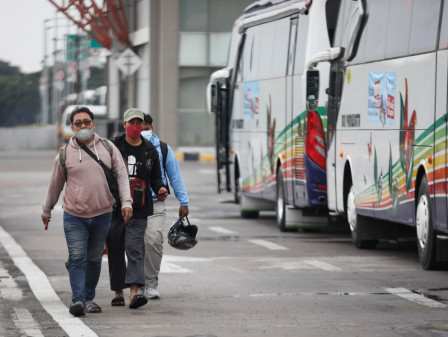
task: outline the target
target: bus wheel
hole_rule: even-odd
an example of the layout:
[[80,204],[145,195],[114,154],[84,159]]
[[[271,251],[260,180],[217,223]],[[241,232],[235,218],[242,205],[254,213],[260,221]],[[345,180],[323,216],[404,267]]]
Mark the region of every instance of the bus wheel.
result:
[[356,248],[361,249],[374,249],[378,244],[378,240],[373,239],[367,240],[363,239],[363,233],[365,232],[365,228],[368,226],[366,218],[358,215],[356,211],[354,190],[352,185],[347,196],[347,218],[350,228],[352,240]]
[[433,228],[431,208],[432,208],[426,176],[424,176],[421,182],[418,195],[418,201],[416,209],[416,227],[418,247],[418,255],[423,269],[428,270],[437,268],[436,249],[436,236]]
[[241,196],[242,178],[240,177],[239,170],[237,167],[235,174],[235,178],[234,183],[235,184],[234,189],[234,200],[235,204],[239,204],[241,201]]
[[283,180],[283,175],[281,169],[279,169],[277,175],[276,185],[277,187],[277,191],[276,214],[276,218],[278,227],[281,232],[285,232],[286,230],[285,223],[286,205],[284,189]]

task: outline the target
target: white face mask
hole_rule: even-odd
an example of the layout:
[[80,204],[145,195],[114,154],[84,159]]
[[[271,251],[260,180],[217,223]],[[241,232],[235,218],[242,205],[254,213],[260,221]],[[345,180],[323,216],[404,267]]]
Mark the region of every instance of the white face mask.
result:
[[141,136],[145,138],[146,140],[151,141],[152,135],[152,130],[146,130],[148,131],[143,131],[141,132]]
[[85,128],[75,132],[76,137],[80,140],[85,141],[91,138],[92,134],[93,134],[94,130],[93,128],[89,129]]

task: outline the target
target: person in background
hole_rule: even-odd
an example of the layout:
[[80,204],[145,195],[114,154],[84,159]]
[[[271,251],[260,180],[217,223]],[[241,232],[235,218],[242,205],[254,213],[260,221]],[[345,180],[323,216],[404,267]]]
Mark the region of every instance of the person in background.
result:
[[94,131],[95,126],[94,115],[87,107],[78,107],[70,114],[71,127],[75,134],[70,140],[65,150],[65,159],[66,177],[58,154],[55,159],[46,198],[42,208],[42,222],[47,230],[51,217],[51,212],[56,205],[65,183],[65,191],[62,202],[64,210],[63,219],[63,225],[69,253],[69,278],[72,291],[72,304],[68,312],[75,316],[84,316],[85,312],[90,313],[98,313],[102,311],[101,307],[93,301],[95,297],[95,291],[100,275],[104,245],[108,234],[115,200],[110,192],[108,183],[102,167],[80,147],[79,142],[83,143],[106,165],[114,170],[119,186],[119,192],[122,208],[118,216],[127,222],[132,216],[131,199],[127,172],[119,150],[111,143],[112,154],[107,150],[100,138]]
[[[148,217],[153,214],[153,198],[151,194],[151,189],[158,192],[156,198],[161,201],[165,200],[168,194],[167,190],[162,180],[159,160],[156,148],[148,141],[141,137],[142,126],[144,119],[144,113],[138,109],[132,108],[125,111],[123,125],[126,131],[124,135],[111,139],[119,150],[127,166],[134,212],[133,216],[129,221],[125,221],[120,217],[113,217],[107,241],[110,283],[111,290],[115,292],[115,296],[111,302],[112,306],[125,306],[123,289],[130,287],[129,308],[136,309],[146,304],[148,300],[144,295],[138,293],[139,287],[144,286],[145,282],[142,254],[143,241]],[[125,252],[127,257],[127,266],[125,259]]]
[[[159,299],[160,295],[158,289],[158,276],[160,269],[163,253],[163,229],[166,218],[166,214],[165,201],[161,200],[154,203],[154,214],[148,217],[147,226],[144,239],[144,260],[145,282],[144,294],[150,299]],[[188,206],[189,200],[184,184],[179,165],[174,153],[169,145],[160,141],[154,131],[152,118],[149,114],[145,114],[143,126],[142,136],[153,144],[157,148],[162,174],[162,178],[165,185],[168,186],[166,174],[173,189],[176,197],[180,203],[179,212],[179,217],[183,218],[189,215],[189,210]],[[166,147],[163,152],[161,147]],[[164,151],[166,158],[164,161]]]

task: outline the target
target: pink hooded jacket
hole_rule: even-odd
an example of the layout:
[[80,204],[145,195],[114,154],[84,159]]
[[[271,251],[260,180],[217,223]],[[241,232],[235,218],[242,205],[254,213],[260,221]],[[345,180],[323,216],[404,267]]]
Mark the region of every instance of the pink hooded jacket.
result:
[[[105,174],[101,166],[83,150],[78,145],[74,136],[70,140],[66,150],[66,157],[65,164],[67,171],[67,180],[66,182],[59,159],[59,153],[55,158],[51,177],[46,199],[43,205],[43,215],[47,216],[51,216],[51,212],[57,202],[65,183],[65,191],[62,201],[65,212],[78,217],[89,218],[104,214],[112,211],[115,201],[109,189]],[[130,195],[130,190],[127,170],[121,155],[119,151],[113,143],[109,142],[112,149],[112,156],[104,146],[97,134],[94,134],[94,140],[88,144],[88,148],[101,159],[105,165],[113,169],[119,185],[119,191],[122,208],[132,208],[132,199]]]

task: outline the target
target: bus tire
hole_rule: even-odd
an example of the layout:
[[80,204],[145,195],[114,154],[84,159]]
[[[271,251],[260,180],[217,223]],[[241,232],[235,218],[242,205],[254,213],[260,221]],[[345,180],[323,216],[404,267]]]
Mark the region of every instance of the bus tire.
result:
[[277,225],[280,231],[283,232],[287,231],[286,226],[286,205],[284,189],[283,181],[283,177],[282,170],[279,168],[277,172],[277,176],[276,185],[277,192],[276,213],[276,217]]
[[235,164],[234,186],[234,200],[235,204],[239,204],[241,201],[241,193],[242,183],[242,179],[240,175],[238,161],[236,161]]
[[346,198],[346,205],[347,218],[349,225],[351,233],[352,240],[356,248],[361,249],[375,249],[377,246],[379,241],[376,239],[365,239],[365,234],[368,223],[366,218],[357,214],[356,209],[355,202],[355,198],[353,186],[351,186]]
[[436,234],[433,228],[432,213],[432,207],[426,175],[423,177],[419,189],[417,203],[415,220],[416,219],[417,242],[419,259],[424,270],[436,269],[438,267],[436,255]]

